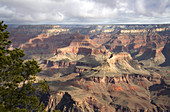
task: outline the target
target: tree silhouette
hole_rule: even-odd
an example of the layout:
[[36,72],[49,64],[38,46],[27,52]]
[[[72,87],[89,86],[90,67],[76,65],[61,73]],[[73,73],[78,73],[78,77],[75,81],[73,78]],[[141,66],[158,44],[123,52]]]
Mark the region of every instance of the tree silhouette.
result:
[[4,21],[0,22],[0,112],[10,112],[10,111],[14,112],[23,111],[21,112],[41,111],[45,108],[44,107],[42,103],[40,103],[39,99],[36,95],[36,93],[41,92],[47,92],[48,90],[48,86],[45,81],[39,81],[39,82],[35,84],[37,73],[41,72],[41,68],[40,68],[35,60],[27,60],[21,59],[25,56],[24,51],[17,48],[16,48],[12,50],[7,49],[12,42],[8,40],[9,36],[9,32],[7,30],[6,32],[7,26],[7,25],[2,23]]

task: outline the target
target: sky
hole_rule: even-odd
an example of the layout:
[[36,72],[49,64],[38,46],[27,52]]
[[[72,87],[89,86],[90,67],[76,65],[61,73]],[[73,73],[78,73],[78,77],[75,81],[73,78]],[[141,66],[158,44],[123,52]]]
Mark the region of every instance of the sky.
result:
[[170,0],[0,0],[0,21],[5,21],[5,23],[12,24],[163,24],[170,23]]

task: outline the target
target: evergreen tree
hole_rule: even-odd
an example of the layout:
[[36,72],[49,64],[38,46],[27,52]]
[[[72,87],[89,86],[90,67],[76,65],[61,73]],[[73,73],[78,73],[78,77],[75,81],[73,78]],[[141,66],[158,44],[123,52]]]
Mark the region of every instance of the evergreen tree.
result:
[[3,24],[3,20],[1,23],[0,21],[0,112],[25,112],[30,111],[28,112],[35,111],[42,111],[44,108],[44,106],[41,102],[41,105],[39,99],[36,95],[37,92],[47,92],[48,90],[48,86],[45,81],[41,81],[35,84],[37,73],[39,73],[41,70],[36,61],[34,60],[23,60],[24,54],[25,56],[24,51],[17,48],[16,48],[12,50],[7,49],[12,42],[8,40],[9,36],[9,32],[7,30],[6,32],[7,26],[8,25]]

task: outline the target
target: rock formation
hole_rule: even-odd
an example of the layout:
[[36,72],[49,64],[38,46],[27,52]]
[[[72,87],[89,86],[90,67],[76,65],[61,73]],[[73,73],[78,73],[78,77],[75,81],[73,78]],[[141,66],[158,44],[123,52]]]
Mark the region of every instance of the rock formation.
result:
[[[169,56],[170,47],[169,36],[169,25],[84,25],[73,26],[61,25],[35,25],[37,26],[30,25],[23,26],[25,25],[10,29],[11,34],[11,39],[14,43],[9,48],[18,47],[25,50],[26,55],[26,59],[35,58],[38,62],[42,69],[42,71],[37,79],[46,79],[48,82],[50,90],[49,95],[45,102],[46,106],[45,110],[49,112],[55,109],[58,109],[65,112],[165,112],[170,110],[170,100],[169,96],[170,90],[170,69],[169,65],[170,61]],[[78,28],[80,33],[76,33]]]

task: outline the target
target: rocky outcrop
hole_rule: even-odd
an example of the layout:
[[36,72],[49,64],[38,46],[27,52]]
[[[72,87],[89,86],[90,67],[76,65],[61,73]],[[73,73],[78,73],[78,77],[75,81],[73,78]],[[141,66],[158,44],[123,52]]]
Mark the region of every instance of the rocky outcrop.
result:
[[99,47],[101,46],[97,44],[90,39],[88,38],[90,37],[82,35],[78,33],[70,37],[71,40],[70,45],[64,48],[57,49],[57,53],[56,54],[70,53],[74,53],[80,55],[87,55],[91,54],[89,55],[98,54],[106,54],[108,51],[103,47]]
[[147,33],[148,31],[157,32],[161,32],[166,30],[166,28],[155,28],[153,29],[133,29],[127,30],[129,29],[125,30],[121,30],[121,33]]
[[76,62],[60,61],[54,61],[48,60],[44,60],[44,63],[42,63],[47,65],[47,67],[63,68],[66,68],[75,66],[76,64]]
[[[70,87],[68,88],[73,88],[75,89],[71,91],[67,90],[67,93],[61,93],[63,94],[58,96],[54,94],[50,96],[54,98],[50,100],[50,101],[47,107],[49,111],[50,110],[54,109],[54,108],[63,110],[64,109],[68,110],[69,112],[78,111],[78,112],[85,111],[91,111],[89,112],[100,111],[112,112],[123,111],[125,112],[130,111],[153,111],[157,112],[161,110],[165,110],[165,111],[169,109],[168,103],[166,104],[167,106],[162,107],[162,106],[158,104],[160,103],[155,101],[154,97],[150,96],[150,91],[151,93],[153,92],[156,85],[159,86],[156,88],[160,88],[162,87],[158,85],[163,85],[163,80],[160,75],[156,76],[157,77],[139,75],[135,74],[127,74],[120,77],[91,77],[81,78],[81,77],[70,81],[63,85]],[[61,100],[57,100],[59,96]],[[84,92],[87,94],[82,94],[82,92]],[[70,106],[68,106],[68,101],[69,103]],[[68,97],[65,99],[66,95]],[[61,105],[63,105],[62,107],[61,109]],[[164,100],[159,100],[162,101]]]
[[133,59],[132,58],[130,54],[125,52],[122,52],[118,54],[112,54],[111,57],[106,61],[110,64],[114,64],[119,61],[125,60],[129,61]]
[[117,37],[115,37],[111,39],[107,42],[106,42],[105,46],[112,51],[116,52],[129,51],[133,49],[139,49],[141,47],[146,45],[146,43],[147,39],[146,41],[147,36],[146,34],[140,35],[142,34],[136,35],[130,35],[122,34]]
[[144,60],[148,60],[148,64],[146,65],[150,66],[151,64],[158,65],[159,65],[165,62],[165,58],[166,59],[162,52],[162,51],[164,48],[164,44],[163,42],[160,46],[160,44],[152,43],[152,44],[144,46],[145,47],[141,47],[138,53],[135,57],[135,59],[140,60],[138,61]]
[[100,49],[84,47],[80,46],[82,47],[69,47],[58,49],[57,50],[56,54],[57,54],[72,53],[80,55],[88,55],[91,54],[89,55],[98,54],[106,54],[108,51],[105,49]]

